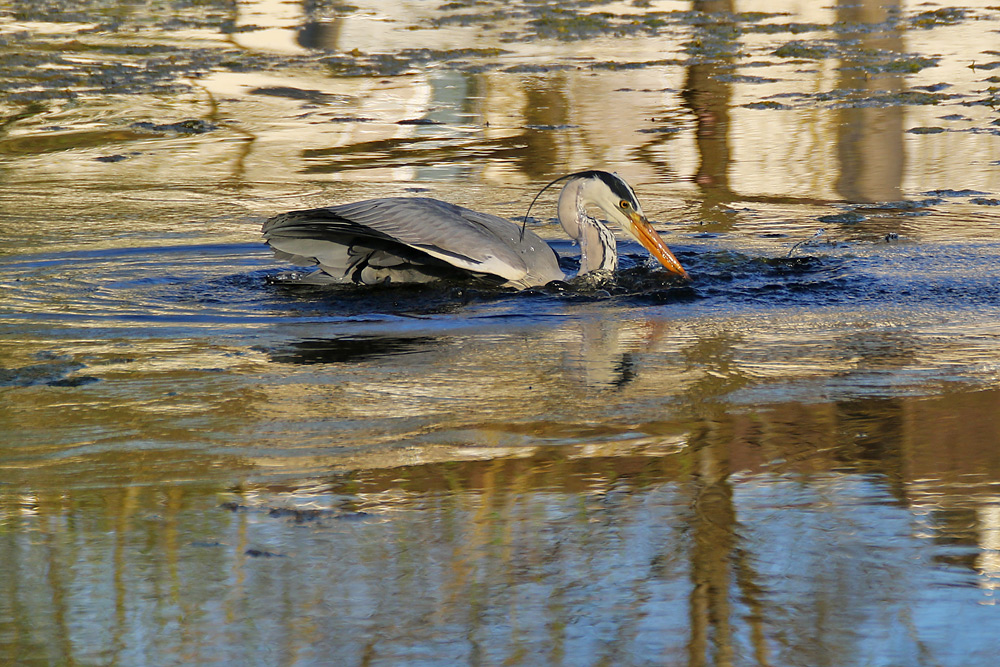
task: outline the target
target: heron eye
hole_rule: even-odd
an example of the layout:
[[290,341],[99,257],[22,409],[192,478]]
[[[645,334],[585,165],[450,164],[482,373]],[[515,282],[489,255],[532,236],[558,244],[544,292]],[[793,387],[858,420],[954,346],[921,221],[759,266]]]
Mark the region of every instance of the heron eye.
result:
[[623,209],[628,209],[631,207],[630,203],[626,200],[622,200],[620,203],[620,207]]

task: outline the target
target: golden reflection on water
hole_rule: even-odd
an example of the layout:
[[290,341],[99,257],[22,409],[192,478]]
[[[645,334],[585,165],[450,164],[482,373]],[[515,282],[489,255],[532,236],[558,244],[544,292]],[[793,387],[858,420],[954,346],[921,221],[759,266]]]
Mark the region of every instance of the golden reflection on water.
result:
[[[188,115],[223,123],[221,131],[179,142],[172,160],[140,156],[115,164],[93,163],[94,154],[82,149],[60,161],[30,165],[32,176],[61,180],[90,173],[112,174],[129,182],[184,181],[190,165],[197,162],[219,181],[297,182],[303,174],[320,181],[480,181],[493,184],[534,183],[573,169],[600,164],[619,169],[638,184],[669,184],[673,196],[698,197],[709,221],[714,203],[773,197],[812,201],[885,201],[944,185],[1000,190],[995,170],[981,168],[1000,158],[995,141],[977,141],[962,121],[936,136],[906,135],[909,127],[938,124],[951,110],[978,123],[992,119],[987,106],[962,104],[962,97],[939,104],[844,105],[837,101],[788,110],[745,108],[750,105],[840,90],[885,97],[944,82],[966,99],[984,92],[990,70],[969,69],[967,59],[990,60],[991,38],[971,20],[927,30],[868,28],[917,9],[908,6],[865,3],[812,9],[792,2],[767,7],[804,23],[859,25],[858,32],[807,31],[803,39],[838,39],[852,43],[852,52],[904,57],[926,41],[924,33],[947,36],[930,44],[949,53],[938,65],[917,71],[870,71],[848,60],[776,58],[774,51],[799,33],[726,31],[710,24],[683,26],[652,39],[630,38],[623,54],[621,41],[602,38],[581,42],[506,41],[490,29],[425,27],[447,12],[417,4],[395,13],[377,5],[314,24],[327,37],[292,32],[301,17],[296,3],[236,3],[237,24],[267,28],[230,33],[241,48],[313,49],[366,54],[417,48],[503,50],[499,55],[470,56],[485,72],[449,67],[413,67],[398,75],[338,77],[311,66],[275,72],[217,68],[186,81],[190,92],[165,102],[137,99],[101,128],[60,135],[38,131],[47,124],[94,125],[75,108],[49,109],[35,121],[24,119],[0,143],[0,152],[47,151],[59,135],[64,147],[129,145],[127,123],[137,118]],[[657,2],[649,10],[748,11],[754,6],[715,0],[707,3]],[[435,161],[415,150],[430,136],[461,149],[439,152]],[[666,57],[669,63],[657,67],[590,69],[596,62],[653,63]],[[367,144],[374,148],[361,162],[337,150]],[[446,123],[442,126],[397,124],[414,119]],[[290,33],[276,41],[269,30]],[[957,165],[981,165],[970,172]],[[517,72],[521,65],[540,69]]]
[[[835,187],[844,200],[858,202],[897,201],[904,198],[902,188],[906,159],[904,151],[904,106],[895,106],[887,108],[854,108],[841,110],[838,125],[838,156],[840,160],[840,175]],[[874,79],[862,71],[845,68],[840,71],[839,87],[845,89],[859,89],[877,93],[899,93],[906,89],[907,84],[904,75],[898,74]],[[876,6],[862,4],[847,6],[840,11],[840,20],[865,24],[884,22],[901,8],[897,1]],[[902,30],[889,33],[861,34],[860,39],[864,49],[902,54],[905,48]]]
[[[995,391],[865,403],[767,405],[746,413],[689,421],[683,447],[672,452],[539,446],[526,456],[407,464],[404,459],[313,480],[253,483],[230,488],[199,483],[49,489],[0,495],[0,549],[5,564],[0,612],[17,661],[245,660],[249,651],[266,650],[269,661],[395,659],[417,649],[426,660],[468,662],[484,651],[493,662],[590,662],[600,658],[642,663],[660,655],[689,664],[803,664],[834,656],[838,664],[856,664],[875,654],[904,661],[930,656],[942,665],[987,655],[996,636],[975,631],[976,603],[963,616],[974,625],[957,626],[947,607],[961,600],[977,603],[984,612],[994,604],[1000,394]],[[863,624],[867,637],[891,632],[902,615],[914,635],[874,649],[855,630]],[[848,587],[815,595],[810,582],[835,576]],[[960,646],[941,640],[959,631],[965,639]],[[963,425],[974,419],[982,428],[971,434]]]
[[[612,12],[623,30],[652,11],[673,12],[657,32],[568,41],[532,36],[535,2],[508,20],[435,21],[502,6],[358,2],[357,10],[307,3],[242,0],[185,7],[186,28],[176,29],[149,4],[114,8],[128,30],[31,18],[28,5],[0,17],[10,77],[0,104],[0,255],[0,564],[0,662],[60,664],[807,664],[993,664],[997,651],[996,592],[1000,584],[1000,369],[990,248],[999,231],[995,210],[966,192],[923,206],[851,208],[847,204],[922,199],[927,191],[976,189],[985,200],[1000,193],[1000,152],[988,90],[996,70],[995,8],[980,1],[959,21],[893,22],[932,9],[911,3],[661,2],[580,6],[568,12]],[[279,210],[373,196],[425,193],[517,218],[540,183],[586,166],[617,169],[636,184],[644,204],[704,270],[691,301],[500,299],[422,311],[387,301],[355,313],[336,296],[292,296],[263,278],[275,266],[256,245],[260,219]],[[165,71],[169,86],[107,93],[123,77],[115,62],[138,72]],[[69,97],[46,96],[46,75],[84,68]],[[738,13],[763,9],[775,15],[698,20],[673,10]],[[800,249],[806,270],[779,263],[822,225],[829,235]],[[844,207],[863,212],[863,221],[822,222]],[[930,103],[900,103],[901,95],[951,93]],[[48,70],[38,52],[67,58]],[[924,67],[913,56],[941,57]]]

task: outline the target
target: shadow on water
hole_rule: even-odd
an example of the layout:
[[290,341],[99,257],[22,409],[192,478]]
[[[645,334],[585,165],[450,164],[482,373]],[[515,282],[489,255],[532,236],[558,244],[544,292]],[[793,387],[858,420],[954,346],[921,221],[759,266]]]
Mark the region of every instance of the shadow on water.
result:
[[306,364],[350,363],[383,359],[400,355],[418,354],[444,342],[441,338],[419,337],[360,336],[323,339],[308,339],[291,342],[285,347],[270,351],[270,358],[277,363]]

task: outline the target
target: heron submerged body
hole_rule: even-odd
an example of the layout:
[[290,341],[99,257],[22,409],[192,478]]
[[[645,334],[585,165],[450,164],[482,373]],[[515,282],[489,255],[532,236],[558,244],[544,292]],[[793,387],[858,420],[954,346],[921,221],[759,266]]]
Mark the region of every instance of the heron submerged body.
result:
[[[318,267],[299,281],[311,284],[350,284],[417,283],[448,279],[486,279],[508,287],[529,288],[568,278],[559,267],[556,253],[540,236],[508,220],[431,198],[389,197],[328,207],[284,213],[267,220],[261,231],[278,257],[302,265]],[[604,223],[587,214],[588,205],[598,208],[646,248],[669,272],[687,278],[687,273],[648,222],[631,187],[617,175],[601,171],[584,171],[565,176],[548,185],[566,180],[558,201],[558,218],[565,231],[581,248],[580,274],[617,270],[618,258],[614,233]]]

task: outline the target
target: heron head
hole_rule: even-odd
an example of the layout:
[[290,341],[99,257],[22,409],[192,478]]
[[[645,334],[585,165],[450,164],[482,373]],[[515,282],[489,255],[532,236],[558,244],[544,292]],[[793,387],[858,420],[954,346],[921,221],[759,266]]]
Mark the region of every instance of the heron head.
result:
[[[626,181],[616,174],[602,171],[593,170],[574,174],[561,196],[570,194],[571,186],[574,182],[578,183],[577,198],[578,204],[584,206],[591,204],[601,209],[609,219],[617,224],[644,247],[670,272],[685,278],[690,278],[679,262],[647,220],[633,189]],[[580,230],[566,229],[575,238]]]

